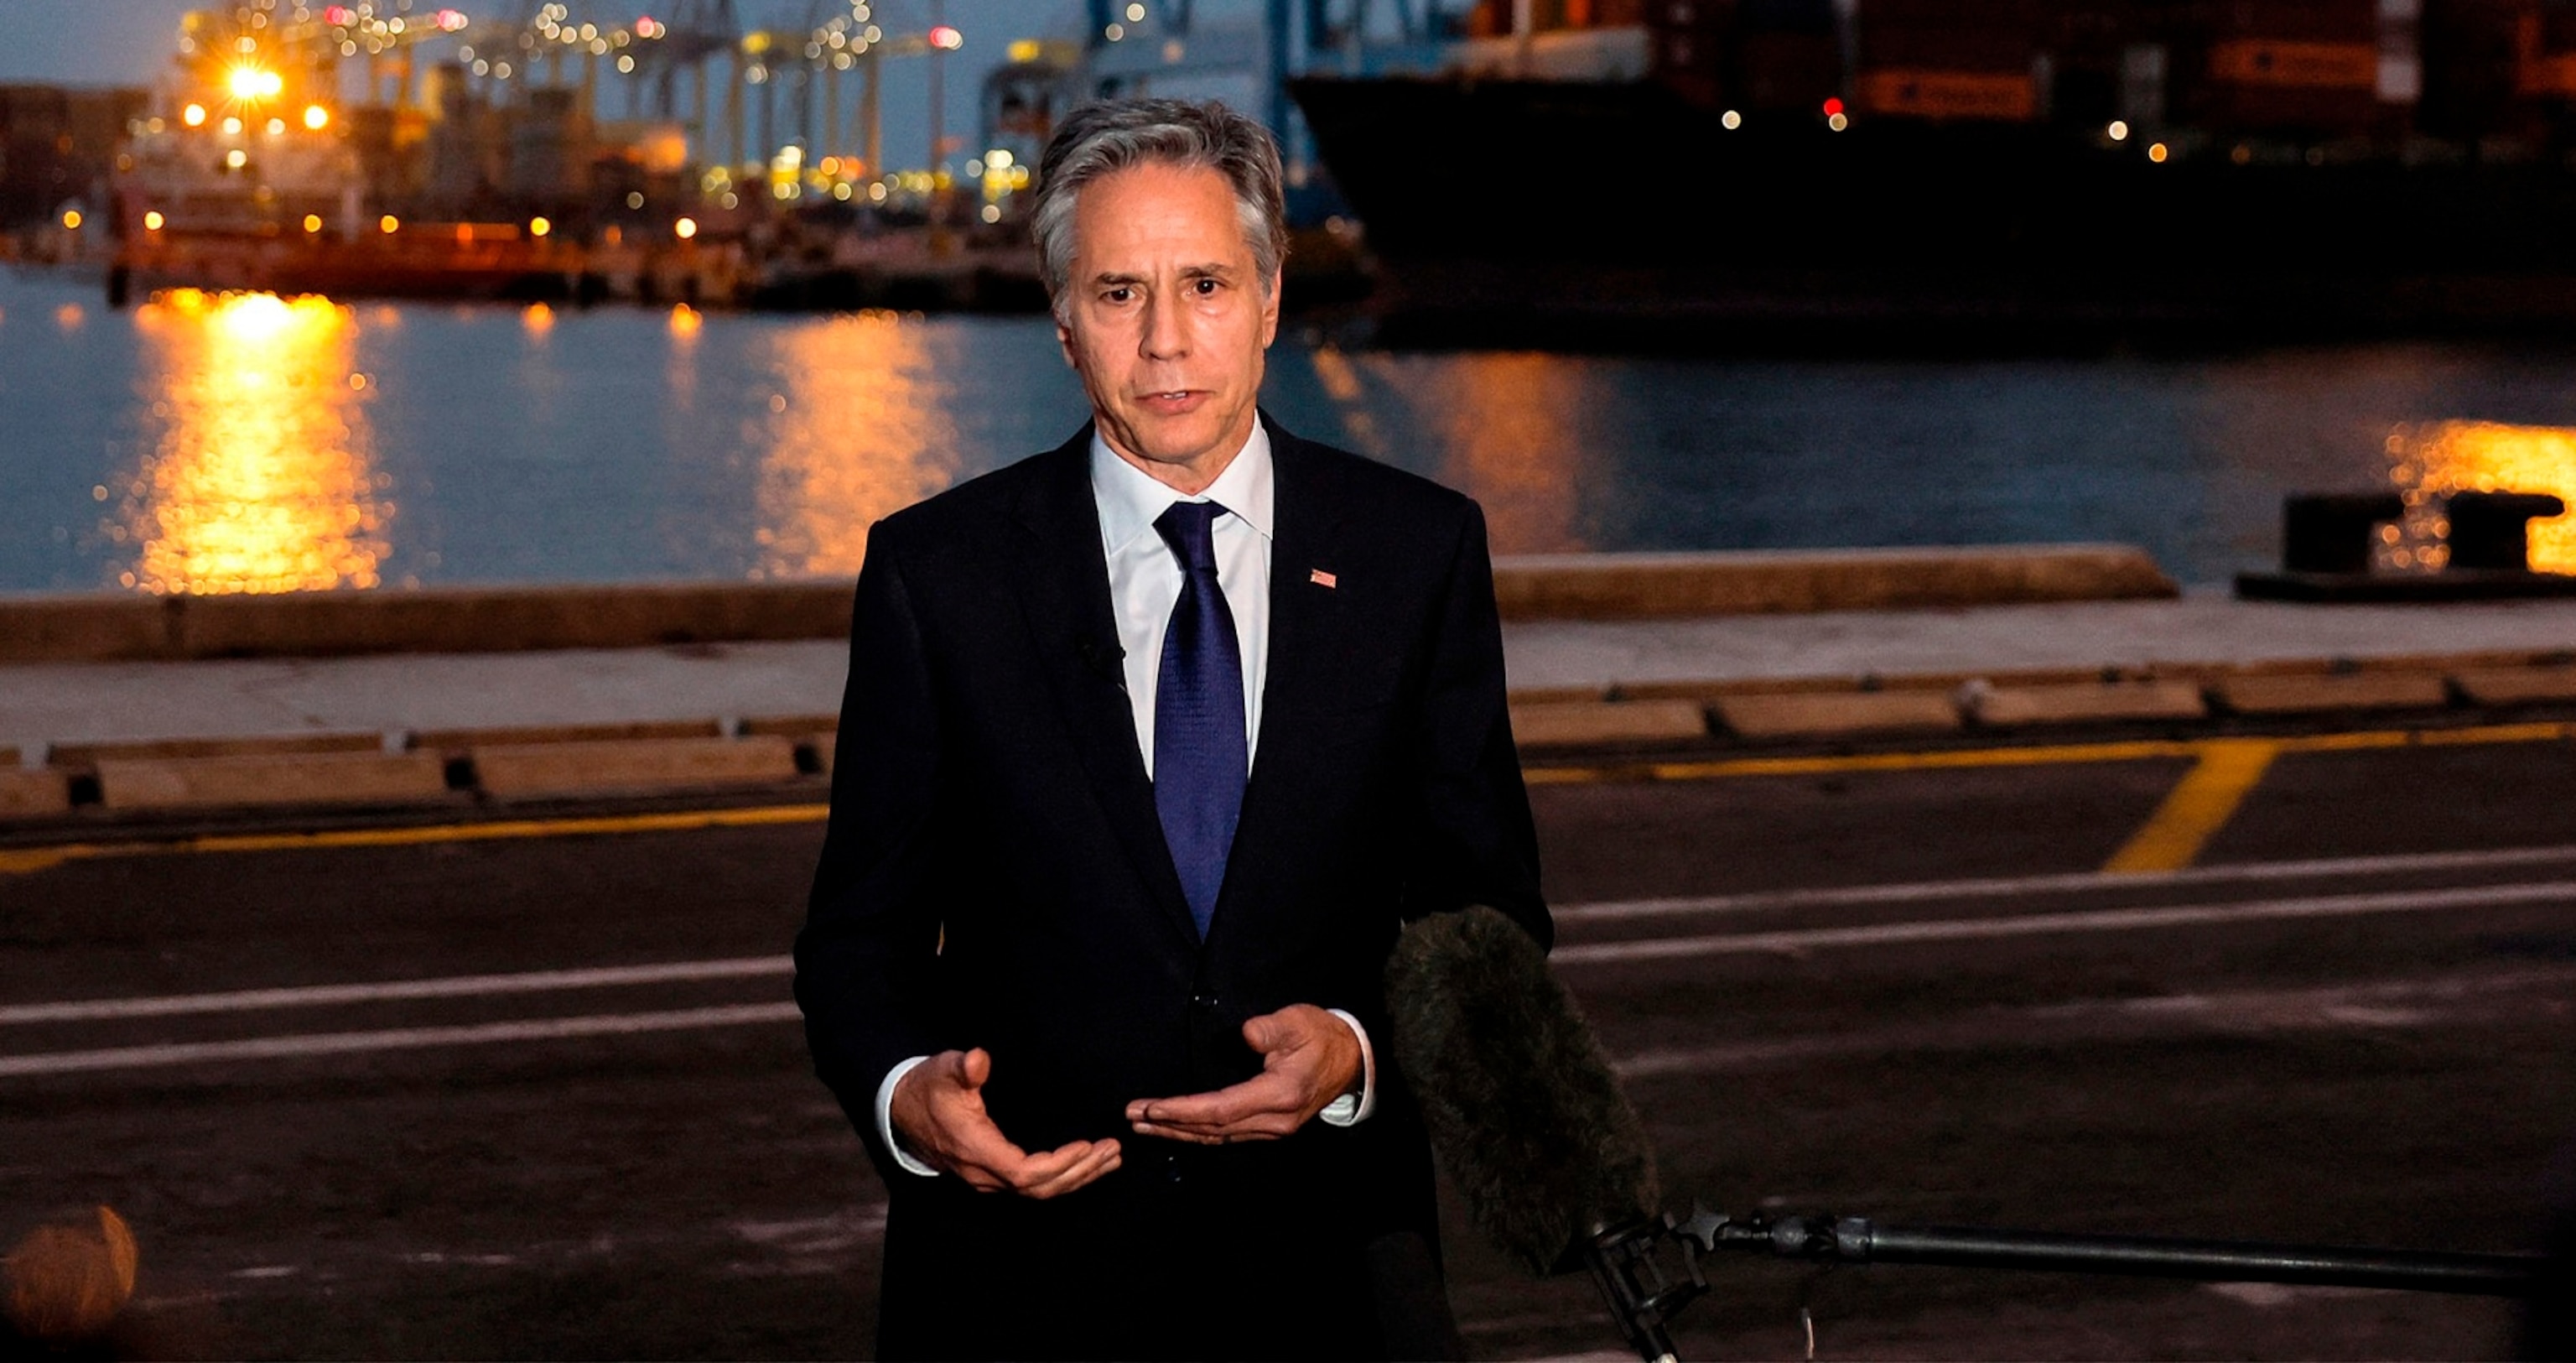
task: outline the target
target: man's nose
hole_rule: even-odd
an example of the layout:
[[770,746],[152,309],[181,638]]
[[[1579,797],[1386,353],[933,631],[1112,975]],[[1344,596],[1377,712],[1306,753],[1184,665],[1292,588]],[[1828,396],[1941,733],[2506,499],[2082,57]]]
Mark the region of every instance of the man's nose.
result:
[[1189,344],[1184,311],[1175,300],[1156,297],[1147,301],[1140,345],[1143,356],[1154,359],[1180,358],[1188,352]]

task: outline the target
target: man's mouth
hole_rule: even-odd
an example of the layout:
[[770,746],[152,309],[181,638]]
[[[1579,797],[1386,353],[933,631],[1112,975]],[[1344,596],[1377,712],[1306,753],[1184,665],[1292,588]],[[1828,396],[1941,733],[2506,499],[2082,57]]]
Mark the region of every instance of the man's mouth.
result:
[[1165,414],[1175,414],[1189,411],[1195,408],[1206,396],[1205,390],[1181,389],[1141,394],[1140,400],[1148,409]]

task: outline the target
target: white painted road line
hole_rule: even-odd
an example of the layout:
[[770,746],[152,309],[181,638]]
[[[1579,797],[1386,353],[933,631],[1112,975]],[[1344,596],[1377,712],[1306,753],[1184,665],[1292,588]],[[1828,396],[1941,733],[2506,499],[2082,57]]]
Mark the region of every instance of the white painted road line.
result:
[[1792,953],[1822,948],[1859,947],[2289,920],[2505,906],[2560,901],[2576,904],[2576,880],[2439,890],[2227,902],[2151,908],[2035,914],[2012,917],[1914,921],[1853,927],[1660,938],[1560,947],[1549,958],[1559,968],[1735,954]]
[[2474,972],[2354,985],[2097,999],[2019,1008],[1994,1008],[1866,1031],[1807,1033],[1737,1041],[1695,1048],[1651,1050],[1614,1059],[1612,1068],[1625,1079],[1645,1079],[1745,1071],[1850,1059],[1870,1061],[1906,1054],[1995,1050],[2023,1046],[2199,1035],[2238,1035],[2345,1030],[2395,1031],[2491,1020],[2498,1016],[2562,1016],[2576,967],[2538,970]]
[[[1668,937],[1562,947],[1550,958],[1560,967],[1806,950],[2355,916],[2564,902],[2576,905],[2576,880],[2438,890],[1894,923],[1791,931]],[[609,1014],[467,1025],[330,1033],[0,1056],[0,1078],[190,1064],[340,1055],[441,1046],[557,1040],[798,1021],[802,1013],[792,1001],[640,1013]],[[792,968],[788,957],[755,957],[699,962],[221,994],[42,1005],[12,1011],[21,1015],[50,1009],[46,1020],[101,1020],[337,1002],[451,997],[682,979],[724,978],[782,973]]]
[[650,965],[493,974],[344,985],[293,987],[204,994],[79,1001],[0,1007],[0,1025],[112,1020],[379,1002],[530,993],[791,974],[792,959],[784,955],[680,962]]
[[1800,908],[1876,905],[1972,898],[1989,898],[2332,877],[2485,870],[2576,862],[2576,845],[2452,853],[2414,854],[2219,865],[2156,873],[2076,873],[1818,888],[1705,896],[1657,898],[1559,906],[1552,911],[1561,924]]
[[0,1057],[0,1078],[77,1073],[192,1064],[317,1057],[446,1046],[545,1041],[789,1022],[802,1016],[794,1003],[767,1003],[657,1012],[545,1019],[460,1026],[317,1034]]
[[[2570,882],[2112,910],[1726,935],[1690,935],[1559,947],[1551,958],[1560,965],[2069,932],[2114,930],[2536,902],[2568,896]],[[2281,862],[2203,868],[2165,875],[2068,874],[2007,879],[1978,879],[1566,905],[1554,911],[1562,924],[1793,908],[1821,908],[2345,875],[2492,869],[2576,861],[2576,845],[2480,852]],[[0,1006],[0,1025],[107,1021],[265,1010],[522,994],[790,975],[792,957],[773,955],[636,965]]]

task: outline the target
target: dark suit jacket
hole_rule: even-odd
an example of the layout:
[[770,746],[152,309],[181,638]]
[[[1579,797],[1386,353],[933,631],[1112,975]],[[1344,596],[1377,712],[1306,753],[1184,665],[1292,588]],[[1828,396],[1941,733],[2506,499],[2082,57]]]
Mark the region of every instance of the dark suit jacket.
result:
[[[1481,513],[1469,499],[1418,478],[1270,427],[1276,480],[1268,670],[1257,746],[1224,885],[1205,942],[1198,939],[1164,843],[1127,700],[1083,432],[1059,448],[951,489],[873,526],[858,589],[827,839],[797,957],[797,989],[819,1075],[839,1097],[892,1191],[879,1328],[884,1353],[1028,1356],[1347,1356],[1423,1347],[1390,1280],[1437,1274],[1431,1173],[1419,1119],[1388,1051],[1381,968],[1402,919],[1479,902],[1501,908],[1548,941],[1532,825],[1506,715],[1502,651]],[[1122,1118],[1128,1100],[1208,1092],[1258,1073],[1241,1022],[1298,1002],[1350,1010],[1379,1042],[1379,1111],[1352,1129],[1312,1123],[1288,1140],[1206,1148],[1135,1137]],[[1122,1169],[1067,1197],[1038,1203],[895,1170],[874,1126],[875,1087],[905,1057],[981,1046],[994,1056],[987,1106],[1005,1135],[1030,1152],[1101,1136],[1123,1141]]]

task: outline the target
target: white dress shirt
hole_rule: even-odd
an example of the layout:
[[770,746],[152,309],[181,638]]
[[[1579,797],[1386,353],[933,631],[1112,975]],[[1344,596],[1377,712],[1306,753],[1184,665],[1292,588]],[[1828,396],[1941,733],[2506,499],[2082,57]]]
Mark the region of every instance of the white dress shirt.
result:
[[[1141,757],[1149,778],[1153,770],[1155,706],[1163,641],[1187,574],[1154,523],[1176,502],[1215,502],[1227,510],[1210,527],[1221,589],[1235,624],[1244,680],[1247,758],[1256,761],[1267,656],[1275,498],[1271,444],[1258,420],[1244,446],[1203,494],[1186,497],[1115,453],[1095,429],[1090,446],[1090,476],[1120,643],[1124,651],[1122,670]],[[1329,1125],[1352,1126],[1374,1113],[1374,1051],[1359,1019],[1337,1008],[1330,1011],[1353,1029],[1362,1053],[1362,1090],[1335,1098],[1318,1116]],[[934,1175],[938,1171],[908,1155],[895,1138],[889,1110],[900,1079],[928,1057],[913,1057],[891,1069],[876,1091],[874,1107],[879,1132],[900,1167],[915,1174]]]

